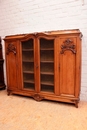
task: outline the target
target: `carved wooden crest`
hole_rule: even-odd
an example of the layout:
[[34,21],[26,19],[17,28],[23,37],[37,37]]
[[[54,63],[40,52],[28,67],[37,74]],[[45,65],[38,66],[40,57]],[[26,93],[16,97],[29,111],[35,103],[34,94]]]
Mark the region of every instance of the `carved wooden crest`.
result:
[[70,39],[66,39],[63,43],[63,45],[61,45],[61,52],[59,53],[63,54],[65,51],[69,50],[73,52],[75,55],[76,53],[76,48],[72,40]]
[[35,94],[31,96],[37,101],[40,101],[45,98],[43,97],[42,96],[38,94]]
[[16,47],[11,43],[9,44],[8,45],[6,53],[7,55],[11,52],[13,52],[16,56]]

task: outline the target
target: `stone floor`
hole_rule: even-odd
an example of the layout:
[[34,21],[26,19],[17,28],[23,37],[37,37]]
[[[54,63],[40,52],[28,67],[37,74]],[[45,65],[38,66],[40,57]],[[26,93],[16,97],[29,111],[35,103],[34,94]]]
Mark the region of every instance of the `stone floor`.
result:
[[80,100],[79,107],[80,108],[77,108],[73,105],[62,103],[55,102],[51,101],[44,101],[38,102],[31,98],[27,97],[20,96],[14,95],[7,96],[7,94],[6,90],[2,90],[1,92],[0,90],[0,130],[87,130],[87,102],[81,101]]

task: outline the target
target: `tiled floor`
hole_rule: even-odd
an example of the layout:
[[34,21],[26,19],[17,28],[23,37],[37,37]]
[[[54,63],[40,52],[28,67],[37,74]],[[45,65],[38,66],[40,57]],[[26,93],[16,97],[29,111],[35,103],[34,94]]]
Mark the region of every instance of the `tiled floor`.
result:
[[73,105],[61,103],[48,101],[44,101],[38,102],[31,98],[27,97],[20,96],[14,95],[7,96],[7,94],[6,90],[2,90],[1,92],[0,90],[0,130],[87,130],[87,102],[81,101],[80,100],[79,107],[80,108],[77,108]]

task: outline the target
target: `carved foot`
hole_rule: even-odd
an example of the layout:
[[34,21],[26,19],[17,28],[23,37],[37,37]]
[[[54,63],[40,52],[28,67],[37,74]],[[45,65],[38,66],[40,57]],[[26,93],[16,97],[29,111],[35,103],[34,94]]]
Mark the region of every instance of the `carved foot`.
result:
[[75,106],[77,109],[78,107],[78,101],[76,101]]
[[79,99],[77,100],[73,100],[75,99],[71,100],[75,105],[76,108],[78,108],[78,105]]
[[7,95],[9,96],[11,93],[11,91],[9,90],[6,91],[8,92]]

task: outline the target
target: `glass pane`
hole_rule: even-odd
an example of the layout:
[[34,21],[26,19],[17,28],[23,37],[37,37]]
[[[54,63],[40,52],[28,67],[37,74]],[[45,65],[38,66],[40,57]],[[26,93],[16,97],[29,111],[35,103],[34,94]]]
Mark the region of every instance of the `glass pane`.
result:
[[41,74],[41,84],[53,85],[52,86],[54,85],[54,77],[55,76],[51,75],[43,74],[45,75]]
[[22,44],[22,49],[33,49],[33,39],[29,39],[28,41],[23,41]]
[[23,62],[23,66],[21,67],[23,67],[23,71],[34,71],[34,63],[32,62]]
[[50,72],[54,73],[54,64],[52,63],[41,63],[40,66],[41,72]]
[[41,91],[50,92],[54,92],[54,40],[49,40],[41,38],[40,41],[40,70],[41,74],[40,72],[40,77]]
[[46,50],[48,51],[42,50],[40,53],[41,61],[54,61],[54,51],[52,50]]
[[54,87],[49,85],[42,85],[41,83],[41,91],[49,92],[53,92],[54,91]]
[[34,59],[34,56],[33,51],[24,51],[22,52],[23,56],[22,54],[22,60],[25,61],[32,61],[33,63]]
[[34,52],[33,48],[34,50],[33,43],[33,39],[30,39],[27,41],[22,42],[22,63],[23,77],[23,86],[24,84],[23,88],[26,88],[32,90],[30,89],[34,90],[35,88],[34,73]]
[[30,83],[25,83],[24,81],[24,88],[33,90],[34,88],[34,84]]
[[47,49],[48,49],[51,48],[49,49],[54,48],[54,40],[49,40],[42,38],[40,40],[40,49],[44,49],[42,48]]

